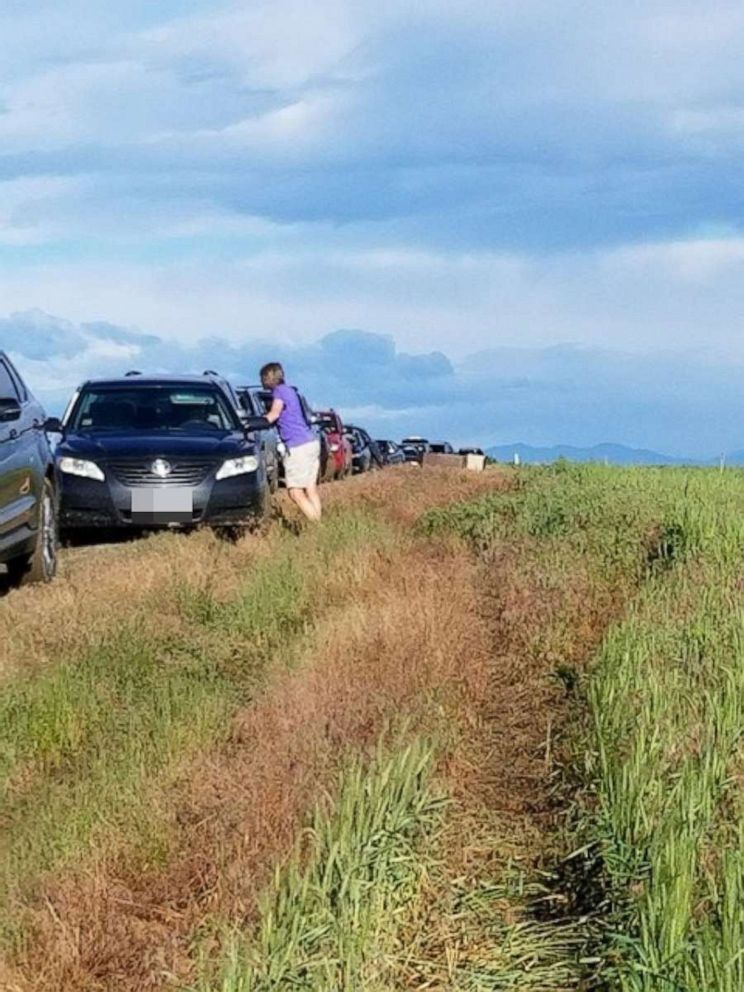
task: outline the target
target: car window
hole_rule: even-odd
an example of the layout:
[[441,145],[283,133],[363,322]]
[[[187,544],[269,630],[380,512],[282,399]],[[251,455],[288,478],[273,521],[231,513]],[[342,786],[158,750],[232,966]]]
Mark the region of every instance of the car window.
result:
[[336,419],[330,415],[320,415],[318,419],[318,425],[324,430],[333,433],[338,432],[338,425]]
[[2,361],[7,367],[11,380],[15,385],[18,396],[22,402],[26,402],[29,398],[29,394],[24,382],[11,362],[7,358]]
[[6,399],[10,398],[20,400],[21,398],[19,391],[10,373],[8,366],[4,360],[0,360],[0,398]]
[[269,412],[273,403],[273,396],[271,391],[265,390],[259,390],[254,394],[258,405],[259,403],[265,414]]
[[237,394],[241,411],[251,416],[258,416],[263,414],[259,413],[256,400],[249,390],[239,390]]
[[70,425],[72,430],[98,431],[112,430],[151,431],[229,431],[237,428],[237,418],[220,391],[214,388],[171,385],[144,385],[130,388],[90,387],[83,391],[73,412]]

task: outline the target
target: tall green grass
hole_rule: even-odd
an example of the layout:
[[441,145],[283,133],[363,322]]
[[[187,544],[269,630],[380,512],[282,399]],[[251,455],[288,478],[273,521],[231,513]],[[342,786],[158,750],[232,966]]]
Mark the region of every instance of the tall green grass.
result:
[[744,988],[744,905],[742,771],[744,720],[744,536],[739,489],[744,479],[734,476],[736,487],[712,474],[697,483],[696,500],[682,505],[667,527],[674,543],[676,568],[655,577],[642,591],[629,618],[607,639],[590,685],[589,703],[593,720],[590,773],[595,782],[598,806],[594,824],[611,885],[615,916],[612,932],[612,974],[622,990],[641,992],[667,988],[698,992],[733,992]]
[[521,539],[520,553],[550,576],[584,568],[599,583],[637,589],[625,618],[610,630],[585,684],[590,724],[577,758],[588,792],[582,841],[600,854],[606,881],[603,981],[625,992],[732,992],[744,989],[744,641],[744,473],[697,470],[616,469],[597,466],[561,465],[524,472],[519,490],[490,495],[479,501],[434,511],[424,521],[425,530],[453,529],[488,555],[506,541]]
[[[394,992],[402,988],[446,988],[456,992],[564,992],[578,987],[577,955],[583,943],[577,928],[513,919],[515,905],[546,891],[515,876],[505,884],[442,876],[444,853],[440,832],[449,803],[433,783],[434,748],[424,740],[391,742],[387,734],[372,761],[353,760],[342,775],[335,802],[320,802],[287,863],[279,868],[259,904],[259,920],[253,932],[228,932],[218,968],[206,957],[202,964],[204,976],[195,992],[271,992],[294,989],[304,992]],[[430,905],[435,890],[444,891],[446,906]]]
[[220,976],[203,980],[199,992],[274,992],[279,989],[295,989],[310,992],[356,992],[389,989],[402,950],[400,940],[402,914],[418,900],[425,879],[427,862],[418,849],[425,840],[430,843],[441,819],[443,802],[430,787],[433,753],[431,745],[419,740],[387,753],[381,749],[370,765],[356,759],[343,775],[335,804],[319,803],[311,823],[286,865],[280,867],[260,904],[260,922],[253,938],[237,935],[231,936]]

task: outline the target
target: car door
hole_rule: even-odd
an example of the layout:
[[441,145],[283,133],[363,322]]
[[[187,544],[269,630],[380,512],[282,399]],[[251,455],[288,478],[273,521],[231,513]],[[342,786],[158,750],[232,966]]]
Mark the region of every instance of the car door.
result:
[[[278,432],[273,426],[268,429],[260,432],[259,436],[265,455],[268,475],[273,489],[277,487],[281,472],[278,450]],[[251,389],[245,391],[246,404],[250,404],[252,415],[258,417],[264,417],[270,410],[273,400],[271,392],[266,390]]]
[[0,357],[0,398],[15,398],[21,405],[21,415],[19,419],[0,423],[0,543],[22,528],[34,524],[37,495],[34,483],[34,472],[36,439],[34,425],[30,422],[31,412],[28,396],[20,391],[22,387],[15,380],[5,359]]

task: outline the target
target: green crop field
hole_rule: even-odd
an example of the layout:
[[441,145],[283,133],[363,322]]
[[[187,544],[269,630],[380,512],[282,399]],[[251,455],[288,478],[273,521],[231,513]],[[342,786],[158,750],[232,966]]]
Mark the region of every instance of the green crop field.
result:
[[635,992],[670,989],[700,992],[744,989],[744,818],[742,764],[744,677],[744,473],[734,472],[600,468],[567,465],[528,473],[524,487],[515,492],[429,515],[428,527],[451,527],[484,550],[524,534],[528,554],[543,562],[547,583],[578,568],[591,570],[597,587],[609,583],[623,604],[579,678],[577,724],[570,729],[572,804],[566,825],[580,842],[584,878],[594,879],[594,905],[588,902],[587,944],[598,958],[591,967],[609,987]]

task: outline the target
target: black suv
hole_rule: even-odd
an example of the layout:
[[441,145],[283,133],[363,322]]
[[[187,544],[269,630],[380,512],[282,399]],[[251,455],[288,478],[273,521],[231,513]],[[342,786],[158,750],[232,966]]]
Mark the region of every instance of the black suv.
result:
[[57,501],[53,460],[45,431],[45,416],[42,408],[32,395],[6,355],[0,351],[0,563],[6,566],[12,582],[21,583],[51,580],[57,571]]
[[76,392],[60,427],[63,435],[55,454],[61,486],[61,527],[68,529],[76,528],[183,527],[206,523],[214,527],[235,527],[252,523],[269,512],[270,496],[265,452],[256,433],[267,425],[263,418],[240,417],[233,393],[218,376],[147,376],[131,374],[119,379],[88,381]]

